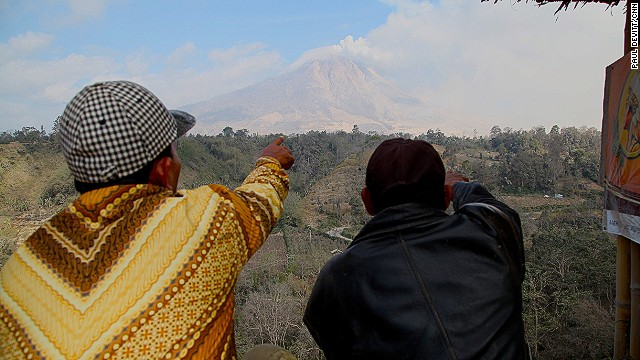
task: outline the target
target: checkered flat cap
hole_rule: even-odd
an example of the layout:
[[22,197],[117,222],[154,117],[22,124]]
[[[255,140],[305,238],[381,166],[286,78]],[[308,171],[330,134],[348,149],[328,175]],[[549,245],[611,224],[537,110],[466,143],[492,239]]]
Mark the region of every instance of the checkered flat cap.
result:
[[169,111],[154,94],[140,85],[126,81],[99,82],[86,87],[75,96],[67,106],[59,122],[59,132],[64,156],[74,177],[78,181],[88,183],[99,183],[118,179],[138,171],[151,161],[176,139],[186,133],[195,123],[195,118],[186,112],[175,110]]

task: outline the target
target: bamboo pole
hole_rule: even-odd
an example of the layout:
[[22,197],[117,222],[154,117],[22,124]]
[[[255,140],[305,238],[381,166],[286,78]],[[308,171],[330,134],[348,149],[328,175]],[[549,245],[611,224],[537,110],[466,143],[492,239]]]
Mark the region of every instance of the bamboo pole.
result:
[[619,360],[627,359],[629,344],[629,330],[630,308],[630,282],[629,278],[630,270],[630,240],[622,236],[617,236],[616,282],[615,321],[614,358],[614,359]]
[[630,248],[631,271],[630,284],[631,304],[630,313],[630,333],[629,340],[630,342],[629,353],[631,360],[640,360],[640,244],[630,241]]

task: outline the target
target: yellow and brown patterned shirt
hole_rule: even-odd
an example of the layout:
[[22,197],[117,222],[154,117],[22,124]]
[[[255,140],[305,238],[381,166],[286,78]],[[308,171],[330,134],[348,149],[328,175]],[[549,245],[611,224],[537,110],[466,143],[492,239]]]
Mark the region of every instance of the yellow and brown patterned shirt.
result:
[[231,359],[236,355],[233,328],[234,297],[233,289],[242,267],[262,244],[281,214],[283,202],[288,192],[288,177],[275,159],[262,157],[241,186],[233,191],[217,184],[173,193],[167,189],[151,185],[128,185],[114,186],[85,193],[64,210],[49,220],[24,242],[0,271],[0,359]]

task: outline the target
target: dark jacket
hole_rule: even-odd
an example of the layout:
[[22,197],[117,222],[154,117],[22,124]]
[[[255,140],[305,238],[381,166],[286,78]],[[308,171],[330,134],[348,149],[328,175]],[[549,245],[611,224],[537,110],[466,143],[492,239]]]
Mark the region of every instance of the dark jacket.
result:
[[457,183],[454,187],[454,215],[416,203],[405,204],[385,209],[370,220],[343,253],[335,256],[325,265],[318,277],[304,315],[305,324],[328,359],[524,359],[527,347],[524,338],[521,285],[524,274],[524,254],[520,219],[516,212],[497,200],[478,183]]

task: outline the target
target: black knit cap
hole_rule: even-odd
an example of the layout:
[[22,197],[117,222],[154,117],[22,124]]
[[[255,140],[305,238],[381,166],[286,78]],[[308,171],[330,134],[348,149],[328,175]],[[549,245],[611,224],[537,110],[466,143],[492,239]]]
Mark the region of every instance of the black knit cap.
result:
[[445,168],[439,153],[427,141],[396,138],[382,142],[373,153],[369,161],[366,172],[366,185],[370,192],[374,207],[378,212],[388,207],[406,203],[426,203],[438,208],[442,207],[444,196]]

